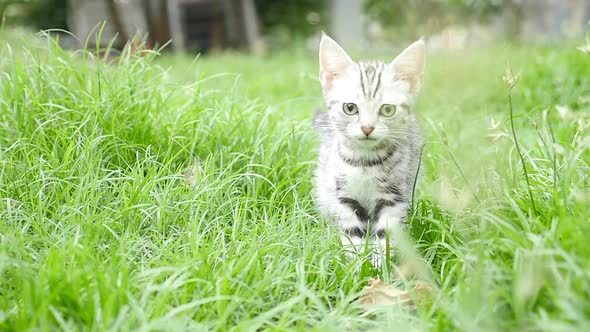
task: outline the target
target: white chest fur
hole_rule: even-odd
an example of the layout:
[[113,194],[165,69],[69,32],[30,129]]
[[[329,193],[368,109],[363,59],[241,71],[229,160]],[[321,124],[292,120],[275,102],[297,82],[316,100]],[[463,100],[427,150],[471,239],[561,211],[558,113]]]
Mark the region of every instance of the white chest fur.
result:
[[377,178],[380,174],[377,168],[373,167],[355,167],[344,165],[341,169],[342,175],[346,180],[343,186],[342,185],[341,195],[359,201],[363,206],[370,207],[374,205],[376,200],[379,198],[378,189],[378,180]]

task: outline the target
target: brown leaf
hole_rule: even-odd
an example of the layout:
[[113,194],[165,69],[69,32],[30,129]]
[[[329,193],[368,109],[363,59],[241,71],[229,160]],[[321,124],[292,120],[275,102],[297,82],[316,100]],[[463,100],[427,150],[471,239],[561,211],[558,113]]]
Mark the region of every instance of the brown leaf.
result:
[[[400,289],[391,285],[387,285],[378,279],[370,278],[369,281],[369,286],[364,289],[361,293],[361,296],[359,301],[363,306],[380,305],[401,305],[414,310],[416,307],[410,291]],[[424,284],[417,284],[413,290],[415,296],[419,303],[423,302],[427,296],[432,293],[432,288]]]
[[369,282],[369,286],[364,289],[360,299],[360,303],[364,305],[371,304],[385,305],[390,304],[404,304],[412,300],[411,299],[408,292],[383,283],[382,281],[378,279],[370,278]]

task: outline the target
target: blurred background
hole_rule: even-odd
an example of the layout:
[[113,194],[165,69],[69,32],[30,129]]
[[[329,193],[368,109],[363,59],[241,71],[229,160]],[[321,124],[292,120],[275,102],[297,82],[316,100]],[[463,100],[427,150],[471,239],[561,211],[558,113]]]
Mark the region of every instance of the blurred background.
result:
[[[550,43],[584,36],[590,16],[590,0],[416,0],[412,1],[388,0],[112,0],[0,0],[0,16],[3,28],[26,27],[33,29],[56,29],[55,33],[62,33],[61,41],[66,47],[78,48],[87,43],[94,47],[102,24],[106,22],[101,34],[101,45],[113,40],[115,48],[120,48],[129,40],[138,35],[150,47],[157,47],[172,42],[164,49],[175,52],[204,53],[219,50],[232,49],[262,54],[293,45],[314,47],[322,30],[326,31],[347,48],[360,50],[425,37],[431,49],[459,49],[487,44],[500,40],[529,43]],[[70,31],[76,38],[59,31]]]

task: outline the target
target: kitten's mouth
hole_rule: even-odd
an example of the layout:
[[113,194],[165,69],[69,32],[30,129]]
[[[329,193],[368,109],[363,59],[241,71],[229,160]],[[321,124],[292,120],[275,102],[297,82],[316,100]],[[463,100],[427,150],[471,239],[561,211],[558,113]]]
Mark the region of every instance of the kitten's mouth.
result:
[[376,141],[376,139],[371,137],[365,136],[364,138],[360,138],[357,140],[364,141]]

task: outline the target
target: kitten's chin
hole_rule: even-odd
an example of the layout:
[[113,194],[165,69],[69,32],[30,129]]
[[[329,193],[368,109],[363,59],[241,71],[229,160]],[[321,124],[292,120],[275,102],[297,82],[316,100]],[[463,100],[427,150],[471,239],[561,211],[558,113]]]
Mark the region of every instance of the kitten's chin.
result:
[[373,147],[378,145],[380,141],[380,140],[377,139],[372,137],[356,137],[352,139],[353,146],[354,145],[361,148]]

